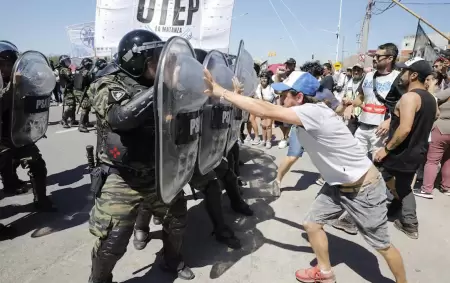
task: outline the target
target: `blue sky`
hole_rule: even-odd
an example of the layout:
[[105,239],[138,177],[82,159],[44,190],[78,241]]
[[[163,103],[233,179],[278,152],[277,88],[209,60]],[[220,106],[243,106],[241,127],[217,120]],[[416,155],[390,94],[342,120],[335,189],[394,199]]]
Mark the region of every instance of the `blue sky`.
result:
[[[231,53],[235,53],[240,39],[244,39],[247,48],[254,57],[266,59],[269,51],[277,52],[277,57],[270,58],[270,62],[282,61],[289,57],[294,57],[300,63],[311,58],[313,52],[316,59],[326,60],[335,58],[336,36],[320,29],[335,31],[337,27],[339,10],[339,0],[239,0],[235,0],[234,16],[231,39]],[[2,23],[10,23],[1,27],[0,37],[13,42],[22,50],[35,49],[47,54],[70,53],[70,45],[65,31],[65,27],[72,24],[94,21],[95,17],[95,0],[2,0]],[[399,7],[395,7],[381,15],[373,16],[370,31],[369,48],[373,49],[381,43],[393,42],[399,45],[403,36],[415,33],[418,20]],[[343,0],[343,12],[341,28],[342,35],[345,36],[345,48],[349,53],[353,53],[357,50],[356,35],[359,32],[368,0]],[[450,11],[450,5],[409,5],[409,7],[443,31],[450,31],[448,24],[448,15]],[[295,48],[269,2],[272,1],[299,50]],[[405,0],[402,2],[437,2],[446,3],[450,0]],[[375,7],[384,8],[389,4],[377,3]],[[296,18],[292,16],[286,6],[295,14]],[[308,30],[302,29],[301,24]],[[243,17],[239,15],[249,13]],[[430,28],[424,28],[428,32]],[[385,0],[377,2],[388,2]]]

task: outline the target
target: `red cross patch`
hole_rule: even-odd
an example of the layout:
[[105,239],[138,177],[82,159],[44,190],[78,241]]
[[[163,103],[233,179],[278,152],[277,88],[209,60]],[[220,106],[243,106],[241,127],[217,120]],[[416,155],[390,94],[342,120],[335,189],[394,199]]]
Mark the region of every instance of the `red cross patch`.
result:
[[117,148],[118,147],[114,147],[114,149],[109,150],[109,151],[115,159],[116,158],[119,156],[120,156],[121,153],[120,152]]

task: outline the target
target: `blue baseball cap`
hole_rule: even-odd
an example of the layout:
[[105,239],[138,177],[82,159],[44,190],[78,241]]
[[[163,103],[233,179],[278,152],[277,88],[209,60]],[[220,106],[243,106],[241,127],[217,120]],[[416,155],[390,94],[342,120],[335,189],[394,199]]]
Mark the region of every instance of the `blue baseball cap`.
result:
[[298,71],[293,71],[284,81],[279,83],[275,83],[271,85],[275,92],[281,92],[286,91],[292,89],[305,95],[311,96],[315,96],[316,93],[320,86],[320,84],[318,80],[308,72]]

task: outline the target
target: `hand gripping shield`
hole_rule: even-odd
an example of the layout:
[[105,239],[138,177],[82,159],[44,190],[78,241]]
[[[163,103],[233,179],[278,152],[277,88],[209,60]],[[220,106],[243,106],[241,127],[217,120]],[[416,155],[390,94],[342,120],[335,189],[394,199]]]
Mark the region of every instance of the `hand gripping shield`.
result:
[[54,74],[50,67],[46,57],[41,53],[36,51],[27,51],[20,56],[13,67],[12,76],[12,88],[11,135],[11,141],[15,147],[20,147],[35,143],[45,135],[48,126],[50,102],[50,97],[57,81]]
[[[198,157],[198,171],[203,175],[205,175],[217,167],[221,161],[226,147],[230,125],[232,110],[233,109],[230,103],[226,102],[221,103],[219,98],[209,98],[203,108],[201,137],[200,141]],[[206,56],[203,63],[204,67],[208,69],[216,82],[223,87],[233,92],[233,87],[232,80],[234,76],[233,72],[228,66],[227,60],[223,53],[216,50],[211,50]]]
[[[253,96],[258,84],[258,79],[256,73],[254,69],[254,62],[252,57],[248,51],[244,47],[244,42],[241,40],[238,52],[234,66],[234,73],[235,75],[243,86],[245,96]],[[233,106],[233,111],[231,121],[231,127],[228,136],[228,140],[226,148],[226,156],[236,142],[238,141],[240,134],[240,128],[243,121],[245,122],[248,121],[248,113],[237,108]]]
[[194,50],[186,39],[179,37],[172,37],[166,42],[159,59],[155,82],[156,93],[154,107],[156,126],[156,181],[158,193],[164,203],[169,204],[190,180],[194,172],[198,152],[201,122],[201,111],[208,98],[204,93],[206,86],[204,81],[203,66],[196,60]]

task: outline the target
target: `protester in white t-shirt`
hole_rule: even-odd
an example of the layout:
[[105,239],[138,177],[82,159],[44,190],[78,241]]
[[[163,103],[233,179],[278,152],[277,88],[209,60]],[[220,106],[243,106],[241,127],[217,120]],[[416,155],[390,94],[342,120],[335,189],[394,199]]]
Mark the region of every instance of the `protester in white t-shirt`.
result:
[[[266,72],[262,72],[260,76],[260,83],[257,87],[255,94],[255,98],[260,99],[266,102],[273,104],[275,103],[277,97],[275,93],[270,85],[270,75]],[[273,120],[269,118],[261,118],[262,136],[262,144],[269,150],[272,146],[272,130]]]
[[358,96],[352,101],[346,101],[350,106],[346,110],[345,116],[350,116],[353,111],[353,107],[361,107],[362,111],[359,117],[359,126],[355,133],[355,135],[366,152],[371,153],[372,157],[381,148],[389,130],[390,118],[386,120],[388,110],[375,94],[373,82],[375,76],[377,92],[384,100],[388,94],[395,80],[398,76],[400,72],[393,69],[398,55],[398,49],[395,44],[387,43],[378,47],[375,57],[376,65],[376,71],[366,74],[359,90]]
[[265,117],[299,126],[297,133],[312,161],[327,183],[316,198],[303,224],[319,264],[315,267],[296,271],[296,278],[301,282],[337,282],[329,260],[327,236],[323,228],[324,224],[339,217],[346,210],[357,224],[359,230],[369,244],[383,255],[396,278],[396,283],[407,283],[402,257],[398,251],[391,243],[388,233],[386,199],[386,185],[377,169],[368,158],[365,151],[357,146],[358,142],[335,112],[326,105],[337,108],[336,99],[332,93],[318,92],[319,82],[310,74],[299,71],[295,71],[281,83],[273,84],[272,88],[280,94],[284,106],[275,105],[243,96],[239,93],[240,83],[235,81],[235,93],[226,90],[214,82],[210,73],[205,69],[205,78],[209,86],[205,92],[209,95],[229,101],[237,107],[261,117]]

